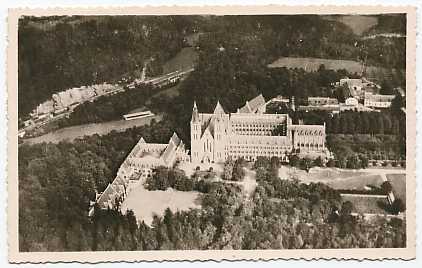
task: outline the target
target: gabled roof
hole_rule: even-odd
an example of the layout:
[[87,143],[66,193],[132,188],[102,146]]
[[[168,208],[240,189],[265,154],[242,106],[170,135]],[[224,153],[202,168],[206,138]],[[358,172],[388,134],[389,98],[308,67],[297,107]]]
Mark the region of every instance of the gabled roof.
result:
[[165,163],[169,162],[168,161],[171,157],[178,146],[181,142],[180,138],[178,137],[176,133],[174,133],[172,137],[171,137],[168,145],[161,156]]
[[223,108],[219,102],[220,101],[218,101],[216,106],[214,110],[214,114],[225,114],[225,112]]
[[249,108],[250,108],[252,112],[254,112],[260,107],[265,104],[265,100],[262,94],[259,95],[253,99],[249,101]]
[[213,117],[209,117],[211,118],[208,118],[206,122],[205,121],[205,125],[204,123],[201,130],[201,138],[208,129],[210,133],[213,137],[214,128],[214,124],[215,118]]
[[238,108],[238,113],[255,113],[258,109],[260,107],[263,105],[265,105],[265,100],[262,94],[261,94],[249,101],[247,101],[245,105],[239,109]]

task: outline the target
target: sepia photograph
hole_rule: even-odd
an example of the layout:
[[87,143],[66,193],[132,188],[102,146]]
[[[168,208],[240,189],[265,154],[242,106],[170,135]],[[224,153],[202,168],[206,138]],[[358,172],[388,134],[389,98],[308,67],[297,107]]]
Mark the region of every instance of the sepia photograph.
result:
[[[9,199],[14,199],[15,217],[11,235],[13,256],[31,253],[103,252],[98,261],[113,257],[114,251],[168,255],[164,259],[214,259],[210,256],[253,256],[266,258],[266,251],[276,258],[290,256],[319,258],[326,256],[318,250],[335,249],[339,258],[348,258],[353,250],[360,250],[357,258],[412,257],[415,252],[414,176],[415,119],[414,50],[414,28],[410,34],[409,9],[387,12],[334,12],[293,14],[281,11],[273,14],[219,14],[201,12],[189,14],[61,14],[16,13],[16,46],[12,58],[16,58],[15,88],[9,86],[9,104],[16,100],[12,107],[12,136],[17,145],[9,153]],[[154,255],[132,255],[134,260],[161,260]],[[174,253],[190,255],[190,251],[203,255],[172,258]]]

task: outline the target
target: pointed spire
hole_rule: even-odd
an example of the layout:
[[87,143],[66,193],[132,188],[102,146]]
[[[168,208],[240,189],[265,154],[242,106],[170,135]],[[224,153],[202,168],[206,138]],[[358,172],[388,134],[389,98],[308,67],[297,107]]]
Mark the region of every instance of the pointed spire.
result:
[[214,111],[214,114],[225,114],[224,110],[220,103],[218,102],[220,101],[218,101]]
[[191,122],[195,122],[199,120],[198,108],[197,107],[196,101],[194,101],[193,109],[192,113],[192,117]]

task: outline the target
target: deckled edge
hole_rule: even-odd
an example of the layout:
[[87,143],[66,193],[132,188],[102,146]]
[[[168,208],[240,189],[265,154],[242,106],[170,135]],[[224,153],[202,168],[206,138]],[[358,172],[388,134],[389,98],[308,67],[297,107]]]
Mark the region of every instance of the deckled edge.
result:
[[[361,251],[372,251],[377,250],[385,252],[391,250],[396,253],[403,251],[403,256],[390,255],[390,257],[368,257],[360,256],[344,257],[308,256],[290,257],[281,255],[291,252],[299,253],[304,250],[267,250],[262,253],[275,252],[281,256],[267,257],[235,257],[240,252],[245,252],[249,255],[258,254],[263,251],[258,250],[242,251],[201,251],[199,255],[208,255],[212,252],[222,255],[231,254],[231,257],[200,258],[190,257],[195,251],[171,251],[176,255],[190,255],[186,258],[157,258],[145,259],[127,256],[97,259],[100,254],[109,256],[114,254],[121,255],[129,252],[119,251],[97,252],[69,252],[25,253],[17,251],[18,247],[17,218],[7,218],[7,228],[9,252],[8,258],[10,263],[82,263],[153,262],[196,262],[249,261],[304,260],[310,261],[314,260],[337,261],[341,260],[364,261],[399,260],[411,260],[416,258],[416,208],[414,191],[416,182],[415,152],[416,138],[416,102],[415,98],[416,80],[416,6],[410,5],[298,5],[226,5],[210,6],[206,5],[196,6],[169,5],[121,6],[56,7],[34,8],[15,8],[9,9],[7,21],[8,25],[7,62],[7,116],[8,158],[6,170],[8,175],[7,186],[8,200],[7,209],[8,215],[14,214],[18,216],[17,209],[17,180],[12,180],[8,178],[17,178],[17,46],[17,18],[22,15],[44,16],[53,15],[184,15],[206,14],[229,15],[280,14],[360,14],[407,13],[406,77],[407,81],[406,88],[407,105],[412,102],[411,112],[407,116],[407,133],[411,130],[412,135],[407,135],[407,176],[411,176],[412,180],[406,184],[407,204],[413,204],[412,211],[407,210],[407,247],[398,249],[361,249]],[[349,249],[313,249],[306,251],[319,252],[337,251],[339,256],[343,256],[354,251]],[[40,254],[56,256],[52,258],[41,258],[37,260],[28,260],[28,257]],[[145,251],[130,252],[130,255],[145,255]],[[86,255],[79,259],[68,259],[69,255],[79,256]],[[155,255],[163,255],[164,251],[153,251]],[[15,238],[11,242],[11,234]],[[55,258],[60,254],[62,258]],[[11,168],[12,163],[15,168]],[[97,255],[93,257],[87,255]]]

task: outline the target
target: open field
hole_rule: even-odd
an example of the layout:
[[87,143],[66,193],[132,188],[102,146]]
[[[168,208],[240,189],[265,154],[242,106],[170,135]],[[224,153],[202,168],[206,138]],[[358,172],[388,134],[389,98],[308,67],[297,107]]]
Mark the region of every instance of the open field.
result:
[[376,16],[364,15],[347,16],[337,15],[330,15],[328,16],[323,16],[324,19],[333,21],[337,21],[349,26],[356,35],[361,35],[372,27],[378,24],[378,19]]
[[356,195],[344,194],[346,195],[342,195],[343,202],[344,201],[348,201],[352,202],[353,206],[353,210],[351,211],[361,214],[367,213],[376,214],[386,214],[386,211],[383,209],[378,205],[380,202],[386,204],[387,202],[386,197],[376,196],[366,195],[368,196],[360,195]]
[[200,208],[200,194],[196,192],[187,192],[177,191],[169,188],[167,191],[147,191],[141,183],[140,185],[132,190],[122,204],[122,211],[133,210],[136,217],[139,222],[144,221],[147,225],[151,225],[154,214],[161,216],[164,214],[165,209],[169,208],[174,212],[183,210],[187,210],[191,208]]
[[190,47],[186,47],[176,54],[176,56],[167,61],[163,66],[163,72],[164,74],[169,73],[176,71],[186,71],[192,68],[193,68],[194,64],[198,57],[197,53],[194,48]]
[[32,138],[24,139],[24,143],[29,144],[33,144],[45,142],[49,142],[56,143],[66,140],[70,141],[84,136],[88,136],[96,134],[100,135],[104,135],[114,130],[120,132],[133,127],[145,125],[150,123],[154,118],[157,121],[161,120],[161,116],[156,115],[154,116],[131,120],[122,120],[99,123],[95,123],[68,127],[52,132],[46,134],[41,136]]
[[[291,68],[302,68],[306,71],[310,72],[313,71],[317,71],[319,67],[323,64],[326,69],[338,70],[342,69],[346,69],[350,73],[360,73],[362,70],[362,63],[357,61],[349,60],[328,59],[320,58],[312,58],[290,57],[282,57],[267,66],[270,68],[278,68],[282,67]],[[366,69],[367,73],[373,73],[375,74],[383,70],[383,68],[371,66],[367,66]]]
[[279,170],[279,178],[298,178],[302,183],[320,182],[326,184],[335,189],[365,190],[366,185],[380,186],[383,182],[386,174],[399,174],[405,172],[403,169],[385,169],[381,168],[377,169],[375,168],[369,169],[351,170],[335,168],[313,168],[307,173],[306,171],[286,166],[282,166]]
[[388,181],[390,182],[393,188],[393,192],[396,198],[400,198],[404,203],[406,200],[406,175],[404,174],[387,174],[386,176]]

